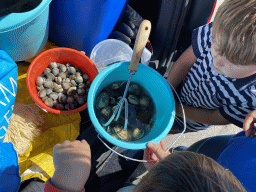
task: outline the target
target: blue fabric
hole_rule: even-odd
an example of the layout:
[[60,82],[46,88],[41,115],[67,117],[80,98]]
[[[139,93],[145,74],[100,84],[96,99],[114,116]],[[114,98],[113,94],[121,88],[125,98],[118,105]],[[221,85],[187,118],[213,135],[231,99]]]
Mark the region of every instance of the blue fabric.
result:
[[249,192],[256,192],[256,158],[256,137],[250,138],[249,138],[245,136],[245,132],[242,131],[233,137],[225,148],[218,157],[217,162],[225,168],[230,170],[237,178]]
[[2,50],[0,50],[0,143],[3,142],[9,123],[13,109],[16,95],[17,91],[17,75],[18,69],[16,64],[6,52]]
[[0,143],[0,191],[2,192],[6,191],[11,192],[17,192],[20,186],[21,179],[19,173],[18,157],[16,152],[14,148],[12,143]]

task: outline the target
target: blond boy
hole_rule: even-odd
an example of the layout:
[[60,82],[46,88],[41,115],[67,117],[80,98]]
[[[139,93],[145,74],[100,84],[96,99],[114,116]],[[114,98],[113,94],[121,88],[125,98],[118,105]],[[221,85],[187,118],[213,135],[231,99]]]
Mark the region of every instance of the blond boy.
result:
[[[232,123],[242,128],[246,114],[256,108],[256,0],[225,0],[218,9],[213,23],[207,24],[194,30],[192,36],[192,44],[180,57],[174,64],[168,76],[167,80],[176,88],[180,83],[181,89],[179,95],[183,104],[187,120],[187,126],[188,130],[195,131],[205,129],[212,125],[223,125]],[[181,108],[177,105],[177,116],[182,117]]]

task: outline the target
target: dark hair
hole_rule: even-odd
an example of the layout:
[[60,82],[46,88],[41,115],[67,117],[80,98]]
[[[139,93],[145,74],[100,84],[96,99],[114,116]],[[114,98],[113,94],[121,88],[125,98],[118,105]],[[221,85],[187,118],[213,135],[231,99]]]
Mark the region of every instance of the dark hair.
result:
[[214,160],[204,155],[191,152],[176,152],[166,157],[165,159],[161,160],[149,170],[148,174],[143,177],[139,184],[135,187],[135,191],[142,192],[159,191],[164,192],[171,191],[194,192],[202,192],[200,191],[209,192],[241,192],[245,192],[245,189],[237,179],[231,172],[224,168]]

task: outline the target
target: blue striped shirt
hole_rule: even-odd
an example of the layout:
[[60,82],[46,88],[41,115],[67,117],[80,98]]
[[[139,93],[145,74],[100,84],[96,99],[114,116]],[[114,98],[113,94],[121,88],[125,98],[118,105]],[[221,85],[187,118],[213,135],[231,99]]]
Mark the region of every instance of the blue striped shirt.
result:
[[[218,74],[213,68],[213,61],[211,53],[212,35],[212,23],[210,23],[195,29],[192,34],[192,45],[194,53],[198,60],[194,63],[183,82],[180,94],[181,101],[186,105],[208,109],[218,109],[221,115],[230,122],[242,128],[245,117],[248,113],[256,108],[256,74],[240,79],[230,78],[224,75]],[[195,130],[205,129],[210,126],[192,121],[188,119],[187,124],[188,129],[197,129]]]

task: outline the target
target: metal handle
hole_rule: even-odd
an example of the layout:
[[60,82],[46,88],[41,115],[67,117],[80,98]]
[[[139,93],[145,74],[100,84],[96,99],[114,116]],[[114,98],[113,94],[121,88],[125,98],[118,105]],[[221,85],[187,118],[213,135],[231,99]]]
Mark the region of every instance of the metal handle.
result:
[[146,44],[148,40],[151,29],[151,22],[148,20],[144,20],[141,24],[138,31],[136,38],[135,43],[133,50],[132,58],[129,67],[127,68],[136,72],[138,69],[138,65],[145,47]]

